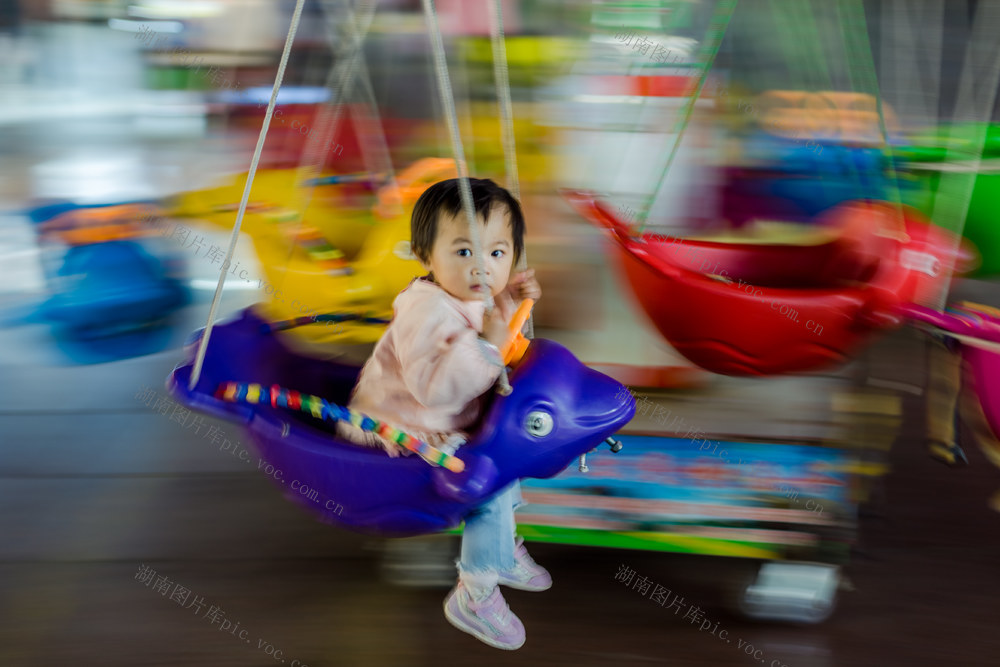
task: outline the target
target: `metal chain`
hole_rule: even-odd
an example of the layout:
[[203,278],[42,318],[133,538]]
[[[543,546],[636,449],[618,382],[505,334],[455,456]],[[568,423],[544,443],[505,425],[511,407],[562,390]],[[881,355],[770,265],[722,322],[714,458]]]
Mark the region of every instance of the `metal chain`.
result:
[[659,196],[682,141],[684,132],[690,120],[695,104],[700,96],[707,76],[713,64],[737,4],[737,0],[719,0],[707,29],[705,39],[698,56],[701,71],[694,89],[669,134],[675,134],[675,139],[666,163],[662,169],[658,184],[652,195],[648,197],[640,211],[640,225],[635,235],[640,238],[647,225],[649,216],[655,203]]

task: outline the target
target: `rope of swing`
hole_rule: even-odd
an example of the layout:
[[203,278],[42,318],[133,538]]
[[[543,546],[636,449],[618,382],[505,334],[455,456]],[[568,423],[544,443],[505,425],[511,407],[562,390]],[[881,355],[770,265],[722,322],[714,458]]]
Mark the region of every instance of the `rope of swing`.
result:
[[[457,120],[457,114],[446,59],[443,41],[434,5],[432,0],[422,0],[426,20],[428,25],[435,70],[442,106],[444,111],[454,159],[459,178],[459,189],[464,212],[467,219],[477,268],[480,276],[484,279],[486,274],[479,228],[476,218],[464,150]],[[501,366],[498,391],[503,395],[509,395],[511,391],[505,367]],[[484,290],[485,314],[491,314],[494,307],[490,290]]]
[[[319,176],[330,150],[330,146],[342,120],[344,107],[356,87],[360,88],[360,93],[369,110],[371,124],[376,130],[378,161],[382,163],[373,167],[368,164],[368,154],[362,142],[362,153],[371,182],[383,185],[396,186],[396,181],[364,57],[363,44],[373,22],[375,10],[375,0],[363,0],[355,13],[348,4],[345,10],[346,39],[347,45],[339,51],[338,65],[331,69],[326,82],[326,88],[335,91],[330,104],[322,106],[316,120],[314,131],[310,134],[297,171],[297,182],[301,185],[316,185],[347,181],[322,180]],[[323,2],[322,6],[329,33],[335,18],[332,12],[327,11],[328,2]],[[313,189],[309,189],[299,209],[303,214],[312,198]],[[334,82],[339,72],[340,76],[335,88]]]
[[265,116],[255,149],[232,231],[229,245],[210,308],[205,329],[199,344],[188,388],[192,391],[199,380],[212,331],[217,310],[230,264],[234,255],[254,178],[261,156],[263,147],[291,50],[300,22],[305,0],[296,0],[296,3]]
[[[982,125],[988,122],[996,99],[1000,80],[1000,53],[991,32],[1000,18],[1000,13],[995,3],[984,3],[976,7],[973,30],[967,43],[957,97],[948,135],[961,119]],[[986,127],[977,127],[968,147],[956,147],[952,141],[946,142],[945,163],[958,153],[972,160],[971,168],[966,173],[942,174],[930,218],[954,234],[950,257],[957,257],[978,172],[985,148]],[[874,67],[874,57],[867,39],[861,40],[860,35],[868,36],[861,0],[855,0],[848,4],[846,27],[843,31],[847,53],[852,64],[859,63],[863,87],[874,91],[877,107],[882,148],[887,152],[894,206],[903,214],[892,150],[884,117],[882,98]],[[953,266],[948,266],[945,270],[951,275],[929,306],[940,312],[944,309],[953,276]],[[984,43],[991,46],[980,64],[976,58],[983,50]],[[906,8],[902,14],[907,14],[913,8]],[[837,9],[840,17],[842,7],[838,4]],[[976,88],[985,92],[977,96]],[[940,53],[940,39],[936,45]]]
[[[865,10],[861,0],[854,0],[846,6],[846,21],[841,21],[841,32],[846,54],[861,66],[857,68],[849,67],[848,73],[853,79],[854,69],[860,69],[857,73],[863,92],[870,92],[874,96],[879,127],[879,147],[887,156],[889,191],[891,202],[902,217],[902,203],[888,127],[885,118],[883,97],[876,73],[874,57],[865,17]],[[838,18],[842,13],[842,7],[838,3],[837,8]]]
[[[945,152],[945,163],[957,156],[965,157],[971,163],[965,172],[942,172],[930,218],[953,232],[954,238],[950,258],[957,257],[987,142],[987,129],[1000,87],[1000,44],[995,37],[996,26],[1000,18],[1000,5],[994,2],[981,2],[976,5],[973,29],[967,43],[959,85],[959,91],[952,115]],[[952,135],[962,120],[975,128],[970,134],[967,147],[952,141]],[[953,277],[953,270],[932,306],[937,310],[942,310],[947,299]]]
[[[347,27],[347,38],[344,45],[336,51],[336,65],[330,68],[324,86],[333,94],[327,103],[320,105],[296,170],[293,208],[297,222],[294,237],[298,237],[304,232],[305,212],[309,207],[317,185],[353,182],[375,181],[377,175],[345,176],[321,178],[321,173],[340,125],[346,100],[355,85],[355,79],[359,78],[364,91],[371,92],[363,57],[363,43],[372,25],[375,11],[375,0],[361,0],[357,13],[348,5],[345,11],[346,17],[343,22]],[[331,31],[334,19],[328,8],[329,1],[324,0],[321,4],[326,20],[327,36]],[[291,261],[296,246],[293,242],[288,247],[285,259],[286,268]],[[388,169],[390,183],[395,183],[390,162]],[[282,273],[279,285],[283,284],[288,271]]]
[[[517,201],[521,201],[516,153],[516,143],[513,125],[513,115],[503,23],[501,0],[492,0],[493,10],[490,14],[490,28],[495,84],[498,102],[506,173],[509,187]],[[525,249],[519,258],[517,270],[524,271],[527,267],[527,254]],[[526,326],[526,338],[530,339],[534,337],[533,324],[533,316],[529,316]]]
[[671,150],[661,172],[657,186],[651,195],[648,195],[640,210],[640,224],[635,236],[640,239],[648,223],[648,219],[656,202],[659,197],[682,142],[683,136],[692,116],[694,107],[700,96],[709,72],[711,69],[739,0],[718,0],[706,32],[705,40],[699,54],[699,65],[700,73],[683,108],[669,133],[675,135]]
[[[901,204],[891,160],[891,149],[883,108],[882,98],[875,73],[874,58],[867,32],[863,8],[858,0],[838,0],[835,8],[840,40],[847,63],[846,72],[849,89],[871,95],[876,103],[879,137],[878,149],[889,156],[889,195],[896,210],[897,236],[902,239],[902,225]],[[828,62],[832,62],[833,57],[824,53],[824,45],[831,41],[823,38],[812,3],[789,4],[771,0],[770,9],[779,28],[778,34],[799,35],[799,41],[780,40],[787,63],[800,63],[802,71],[807,72],[796,77],[795,85],[803,89],[833,90],[837,87]],[[870,182],[872,171],[858,166],[854,159],[848,159],[845,170],[849,177],[860,187]],[[832,109],[840,119],[841,107],[820,94],[819,99],[832,104]],[[829,191],[828,183],[824,181],[816,185],[817,189]],[[835,141],[841,134],[831,135],[831,141]]]

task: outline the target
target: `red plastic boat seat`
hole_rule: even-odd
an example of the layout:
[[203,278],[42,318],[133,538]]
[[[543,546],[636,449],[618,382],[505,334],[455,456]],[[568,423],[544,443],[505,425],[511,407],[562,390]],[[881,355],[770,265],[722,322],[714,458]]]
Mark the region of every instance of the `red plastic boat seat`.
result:
[[901,323],[895,308],[901,303],[916,302],[934,296],[950,273],[958,243],[950,234],[929,224],[912,209],[899,210],[884,202],[859,201],[840,205],[826,214],[825,226],[837,233],[830,241],[807,246],[682,240],[649,234],[635,239],[626,225],[591,193],[566,191],[564,195],[585,218],[610,232],[617,262],[639,304],[668,342],[689,360],[708,371],[731,375],[767,375],[811,370],[843,362],[876,331]]

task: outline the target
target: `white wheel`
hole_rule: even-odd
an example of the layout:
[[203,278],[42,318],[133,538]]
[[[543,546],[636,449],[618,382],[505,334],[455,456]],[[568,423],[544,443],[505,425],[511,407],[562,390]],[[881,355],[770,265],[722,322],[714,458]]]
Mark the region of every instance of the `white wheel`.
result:
[[836,605],[836,595],[840,579],[838,566],[815,563],[783,562],[769,562],[761,565],[756,580],[744,589],[739,602],[740,610],[750,619],[811,624],[818,624],[830,617]]

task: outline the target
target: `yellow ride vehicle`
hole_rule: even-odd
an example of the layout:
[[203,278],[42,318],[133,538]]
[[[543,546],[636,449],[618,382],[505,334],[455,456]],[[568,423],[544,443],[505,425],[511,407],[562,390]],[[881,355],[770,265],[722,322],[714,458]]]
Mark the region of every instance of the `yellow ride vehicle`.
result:
[[[269,298],[260,306],[267,319],[282,321],[329,313],[352,314],[389,320],[395,296],[423,270],[410,251],[410,218],[415,201],[433,183],[458,176],[453,160],[430,158],[418,161],[397,175],[396,184],[380,187],[375,205],[363,209],[350,207],[344,196],[336,192],[341,182],[359,179],[332,176],[318,179],[313,196],[306,201],[298,192],[295,170],[279,170],[257,173],[242,227],[251,238],[267,280],[261,285]],[[245,181],[245,174],[224,187],[181,195],[172,210],[175,216],[195,217],[231,228]],[[378,341],[385,326],[348,321],[334,324],[327,322],[291,329],[290,334],[309,343],[370,344]],[[305,212],[300,216],[297,211],[305,205]],[[301,199],[290,202],[290,194]]]

